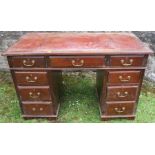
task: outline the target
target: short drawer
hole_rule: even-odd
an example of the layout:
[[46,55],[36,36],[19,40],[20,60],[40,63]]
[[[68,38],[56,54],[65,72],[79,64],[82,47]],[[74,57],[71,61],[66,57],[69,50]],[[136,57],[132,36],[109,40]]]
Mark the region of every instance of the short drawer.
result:
[[30,86],[28,87],[24,86],[26,87],[19,86],[18,88],[20,97],[22,101],[46,101],[51,100],[50,90],[48,86],[41,86],[43,87],[39,86],[41,87],[37,86]]
[[15,71],[15,76],[17,84],[18,85],[47,85],[48,83],[47,72],[29,72]]
[[146,58],[145,60],[144,56],[111,56],[110,59],[110,66],[123,67],[128,67],[141,66],[145,66],[146,64]]
[[137,97],[138,87],[139,86],[108,86],[107,89],[107,101],[135,101]]
[[29,56],[25,57],[11,57],[10,61],[9,59],[10,63],[10,66],[16,68],[44,68],[45,66],[45,61],[43,56],[33,57],[34,56],[30,57],[32,56],[27,57]]
[[26,102],[22,104],[23,110],[24,115],[40,115],[38,116],[43,115],[52,115],[53,113],[53,108],[51,103],[50,102],[48,103],[44,103],[44,102],[33,104],[35,103],[30,102]]
[[112,102],[106,102],[105,108],[106,106],[104,114],[107,115],[130,115],[134,113],[134,108],[135,102],[125,102],[121,103],[121,102],[116,103]]
[[142,77],[141,76],[141,71],[124,71],[120,70],[122,71],[108,71],[108,82],[111,84],[120,84],[124,83],[122,84],[127,83],[139,83]]
[[65,67],[72,68],[93,68],[105,66],[105,61],[103,56],[99,57],[96,56],[92,57],[74,57],[68,56],[70,57],[49,57],[49,65],[48,65],[49,67],[60,68],[67,68]]

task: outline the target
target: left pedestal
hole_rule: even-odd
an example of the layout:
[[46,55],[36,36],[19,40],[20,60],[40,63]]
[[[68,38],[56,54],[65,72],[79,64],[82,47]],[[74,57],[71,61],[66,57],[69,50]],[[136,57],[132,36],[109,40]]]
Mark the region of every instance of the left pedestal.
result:
[[59,92],[62,92],[59,90],[61,87],[62,75],[60,71],[48,71],[43,67],[47,67],[46,66],[44,58],[45,57],[39,56],[35,57],[8,57],[8,61],[11,69],[11,72],[14,83],[19,100],[23,118],[44,118],[55,119],[57,118],[60,104],[59,98],[60,98]]

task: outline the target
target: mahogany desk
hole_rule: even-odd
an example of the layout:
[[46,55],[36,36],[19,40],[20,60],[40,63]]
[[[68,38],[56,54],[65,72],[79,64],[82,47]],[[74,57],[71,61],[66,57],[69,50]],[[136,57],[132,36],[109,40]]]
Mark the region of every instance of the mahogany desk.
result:
[[6,51],[3,55],[7,56],[12,76],[20,103],[23,118],[31,118],[35,117],[42,118],[44,117],[53,119],[57,118],[60,104],[59,101],[62,76],[62,71],[67,70],[75,71],[78,70],[91,70],[96,71],[97,76],[96,81],[97,90],[100,104],[99,103],[101,118],[103,121],[112,118],[123,118],[134,119],[143,78],[148,56],[152,51],[135,36],[129,33],[29,33],[25,35],[16,43]]

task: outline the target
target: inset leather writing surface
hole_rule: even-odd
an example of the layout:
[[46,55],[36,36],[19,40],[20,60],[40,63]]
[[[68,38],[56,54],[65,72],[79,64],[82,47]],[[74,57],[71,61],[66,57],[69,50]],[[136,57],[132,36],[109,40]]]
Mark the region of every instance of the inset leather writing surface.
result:
[[37,55],[41,54],[46,55],[64,55],[73,54],[78,55],[87,54],[91,55],[98,54],[133,54],[152,53],[152,51],[145,45],[134,35],[130,33],[27,33],[29,34],[24,35],[20,40],[7,50],[7,52],[3,54],[6,55]]

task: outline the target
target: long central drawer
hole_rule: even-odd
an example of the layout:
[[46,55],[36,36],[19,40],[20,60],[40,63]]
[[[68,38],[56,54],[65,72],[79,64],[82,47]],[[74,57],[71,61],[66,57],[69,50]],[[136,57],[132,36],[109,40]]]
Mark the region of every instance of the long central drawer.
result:
[[104,56],[70,56],[54,57],[50,56],[52,57],[49,57],[48,65],[49,67],[60,68],[67,68],[65,67],[72,68],[94,68],[101,67],[105,66],[105,61]]

